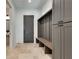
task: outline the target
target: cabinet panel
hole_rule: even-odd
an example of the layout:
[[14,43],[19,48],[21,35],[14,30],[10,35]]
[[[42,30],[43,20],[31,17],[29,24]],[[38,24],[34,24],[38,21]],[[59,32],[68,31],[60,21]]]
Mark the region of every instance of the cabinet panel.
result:
[[53,38],[54,52],[54,59],[72,59],[72,23],[67,23],[63,24],[63,26],[54,25],[53,28]]
[[54,0],[53,3],[54,3],[53,6],[53,14],[52,12],[53,16],[52,14],[53,20],[53,24],[55,24],[59,21],[61,20],[65,21],[63,22],[72,21],[72,0]]
[[71,20],[72,16],[72,0],[64,0],[64,21],[72,21],[72,18]]
[[53,13],[52,17],[55,18],[53,20],[53,24],[56,24],[58,20],[59,22],[60,20],[60,9],[61,11],[60,6],[60,2],[62,1],[58,0],[54,0],[53,2],[54,4],[53,9]]
[[64,0],[61,0],[60,3],[60,20],[64,20]]
[[57,26],[59,25],[54,25],[53,28],[53,46],[54,52],[53,56],[54,54],[54,59],[61,59],[61,53],[60,48],[61,50],[60,43],[60,27]]
[[72,23],[66,23],[68,24],[64,24],[64,35],[65,43],[64,48],[65,46],[65,53],[64,51],[65,55],[64,59],[72,59]]
[[[52,17],[52,23],[55,24],[51,27],[53,27],[52,31],[53,30],[52,34],[53,32],[53,39],[52,37],[53,42],[52,40],[54,47],[53,45],[54,51],[54,59],[72,59],[72,24],[67,21],[72,21],[72,0],[55,0],[52,2],[54,2],[53,6]],[[62,24],[64,23],[61,24],[60,22],[60,25],[64,24],[62,25],[64,26],[58,26],[58,21],[62,21],[61,20],[66,23]]]

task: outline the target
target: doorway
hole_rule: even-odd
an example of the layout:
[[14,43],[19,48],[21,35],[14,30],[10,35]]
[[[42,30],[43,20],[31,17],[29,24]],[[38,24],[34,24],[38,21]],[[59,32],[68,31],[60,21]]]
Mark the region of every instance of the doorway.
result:
[[25,15],[23,16],[24,20],[24,43],[33,43],[34,41],[34,16],[32,15]]

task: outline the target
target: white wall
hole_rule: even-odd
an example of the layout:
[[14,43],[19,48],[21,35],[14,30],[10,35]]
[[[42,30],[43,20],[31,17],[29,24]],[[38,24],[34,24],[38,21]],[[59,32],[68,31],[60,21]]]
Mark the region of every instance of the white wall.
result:
[[42,7],[40,11],[41,11],[40,14],[39,18],[42,16],[51,9],[52,9],[52,4],[53,6],[52,2],[53,4],[53,0],[48,0],[44,6]]
[[24,38],[23,31],[23,15],[34,15],[34,42],[35,44],[35,40],[38,35],[37,32],[38,34],[37,29],[37,20],[39,13],[39,11],[37,10],[28,10],[24,9],[23,11],[23,9],[21,10],[17,9],[16,15],[15,24],[16,25],[15,28],[15,33],[16,39],[16,43],[23,43],[23,39],[24,41],[23,36]]
[[10,47],[15,48],[16,47],[16,43],[15,34],[15,24],[16,14],[15,16],[16,11],[13,6],[10,11]]
[[52,8],[52,0],[48,0],[46,4],[39,10],[34,9],[36,10],[34,10],[30,9],[32,10],[22,9],[16,9],[14,10],[15,14],[14,21],[14,32],[15,30],[14,34],[14,38],[15,36],[16,43],[23,43],[23,42],[24,38],[23,40],[24,35],[23,34],[23,15],[34,15],[34,44],[36,40],[35,40],[38,35],[38,24],[37,26],[38,23],[37,22],[38,18],[42,16],[43,15]]
[[52,0],[48,0],[46,4],[43,6],[42,10],[41,14],[42,12],[42,16],[43,15],[52,8]]

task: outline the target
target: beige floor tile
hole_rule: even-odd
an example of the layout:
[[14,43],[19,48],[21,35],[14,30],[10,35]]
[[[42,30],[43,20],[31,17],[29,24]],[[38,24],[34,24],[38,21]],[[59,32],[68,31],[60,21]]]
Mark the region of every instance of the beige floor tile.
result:
[[17,44],[16,48],[12,49],[12,48],[7,47],[6,54],[7,52],[7,57],[6,55],[7,59],[52,59],[52,56],[44,53],[44,48],[39,47],[39,46],[40,45],[31,43],[28,43],[24,44]]

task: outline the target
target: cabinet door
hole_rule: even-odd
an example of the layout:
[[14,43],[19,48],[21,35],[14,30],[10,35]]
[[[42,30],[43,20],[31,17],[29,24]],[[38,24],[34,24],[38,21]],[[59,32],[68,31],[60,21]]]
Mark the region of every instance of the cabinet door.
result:
[[59,20],[60,22],[60,12],[61,8],[60,3],[62,1],[58,0],[53,0],[53,4],[54,2],[53,7],[53,12],[52,10],[53,14],[52,12],[52,18],[55,18],[53,20],[53,24],[56,24]]
[[60,20],[64,20],[64,0],[61,0],[60,3],[61,8],[60,9]]
[[64,55],[65,53],[64,59],[72,59],[72,23],[68,23],[64,24],[64,43],[65,41],[64,46],[65,50],[64,48]]
[[60,43],[61,45],[60,34],[60,27],[57,26],[59,25],[54,25],[53,28],[53,50],[54,52],[53,53],[54,57],[52,58],[57,59],[61,59],[61,50]]
[[72,0],[64,0],[64,20],[65,22],[70,21],[72,21]]
[[65,44],[64,35],[65,34],[64,31],[64,25],[62,26],[60,26],[60,58],[63,59],[64,59],[65,53],[64,55],[65,46],[64,48]]

